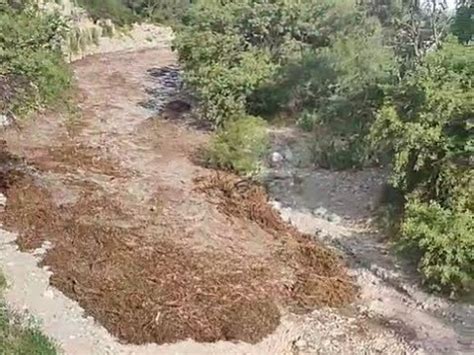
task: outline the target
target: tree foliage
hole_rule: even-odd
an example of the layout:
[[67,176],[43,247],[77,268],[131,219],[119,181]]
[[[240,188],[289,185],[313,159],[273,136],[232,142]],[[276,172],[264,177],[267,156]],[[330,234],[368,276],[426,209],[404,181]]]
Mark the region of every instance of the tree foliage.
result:
[[[457,43],[453,38],[448,38],[440,49],[427,55],[422,62],[406,75],[400,83],[394,87],[372,128],[372,141],[392,156],[392,183],[406,195],[408,201],[406,215],[402,225],[402,243],[406,246],[412,246],[414,242],[422,252],[420,267],[428,282],[458,289],[465,287],[474,277],[472,266],[472,246],[474,239],[472,224],[474,217],[474,178],[472,157],[474,150],[472,115],[474,108],[474,97],[472,83],[474,75],[474,53],[471,48]],[[442,256],[438,253],[449,251],[453,256]]]
[[71,83],[71,74],[63,59],[61,48],[62,43],[68,30],[67,22],[55,13],[48,14],[39,12],[34,3],[23,2],[20,6],[12,6],[9,2],[3,1],[0,6],[0,107],[3,112],[12,114],[25,112],[39,105],[51,103],[64,93]]
[[78,4],[87,10],[91,17],[96,20],[103,19],[111,19],[116,25],[121,26],[128,25],[134,22],[145,20],[157,22],[164,22],[173,23],[181,19],[182,16],[190,5],[193,0],[77,0]]
[[265,121],[256,117],[249,116],[226,122],[224,126],[217,132],[205,154],[206,164],[212,167],[228,170],[232,170],[241,174],[251,174],[257,172],[259,168],[260,161],[267,150],[268,144]]
[[[242,114],[246,111],[255,114],[263,114],[288,108],[295,102],[306,104],[316,98],[329,101],[361,78],[365,86],[386,69],[377,68],[386,57],[387,51],[380,46],[380,35],[374,22],[364,17],[363,13],[354,7],[351,1],[287,1],[242,0],[238,1],[203,1],[195,3],[184,19],[184,25],[179,32],[175,44],[187,75],[187,84],[194,89],[202,104],[202,113],[205,118],[219,125],[237,114]],[[352,60],[358,64],[358,69],[335,60],[333,56],[346,56],[352,50]],[[361,58],[353,50],[360,45],[369,48],[365,59]],[[325,65],[328,70],[327,77],[319,78]],[[376,63],[364,60],[369,56],[375,55]],[[325,85],[329,85],[323,98],[320,92]],[[313,75],[307,75],[313,67]]]
[[466,45],[473,41],[474,33],[474,4],[466,4],[462,4],[457,8],[456,13],[451,26],[451,29],[454,35],[458,38],[460,42]]
[[[239,119],[249,114],[269,119],[280,116],[295,120],[300,126],[314,133],[316,163],[327,168],[359,167],[369,163],[385,164],[392,170],[391,183],[403,196],[405,204],[401,218],[400,243],[404,247],[418,252],[419,267],[427,283],[438,289],[460,291],[472,285],[473,201],[473,93],[472,4],[460,3],[453,19],[441,0],[361,0],[357,1],[265,0],[198,0],[191,7],[179,29],[175,45],[186,74],[186,83],[200,101],[202,117],[221,127],[213,147],[215,165],[241,171],[237,151],[229,148],[227,137],[234,137]],[[232,126],[233,134],[225,134]]]

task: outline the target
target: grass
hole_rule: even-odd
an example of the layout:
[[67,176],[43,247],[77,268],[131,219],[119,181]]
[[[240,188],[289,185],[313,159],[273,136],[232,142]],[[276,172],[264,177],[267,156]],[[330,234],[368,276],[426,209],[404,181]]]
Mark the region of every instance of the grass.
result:
[[49,338],[42,334],[40,330],[33,324],[27,324],[16,315],[12,314],[8,309],[2,298],[2,293],[6,286],[6,279],[0,271],[0,355],[56,355],[57,351],[55,346]]

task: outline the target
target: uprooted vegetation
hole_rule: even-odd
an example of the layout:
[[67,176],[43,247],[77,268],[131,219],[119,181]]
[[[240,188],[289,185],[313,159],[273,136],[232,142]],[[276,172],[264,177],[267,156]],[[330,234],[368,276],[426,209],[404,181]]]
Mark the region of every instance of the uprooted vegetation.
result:
[[[140,54],[140,63],[117,85],[111,78],[116,77],[118,69],[138,54],[124,54],[115,62],[111,53],[107,60],[93,57],[76,64],[76,73],[86,92],[80,105],[85,112],[80,130],[74,135],[66,134],[67,126],[46,116],[40,118],[24,131],[9,134],[9,147],[25,158],[24,163],[34,169],[5,175],[4,191],[8,198],[7,206],[2,218],[5,226],[19,233],[18,242],[23,250],[32,250],[48,239],[54,247],[48,251],[42,263],[51,268],[51,284],[77,302],[104,327],[123,341],[139,344],[153,342],[162,344],[191,338],[203,342],[222,340],[257,342],[273,332],[288,311],[308,311],[324,305],[342,306],[354,300],[357,291],[338,256],[316,244],[307,237],[285,229],[279,217],[269,210],[257,209],[252,216],[223,212],[217,199],[207,200],[212,189],[219,197],[221,186],[209,186],[206,192],[193,188],[193,178],[211,173],[193,164],[188,158],[199,137],[199,132],[183,129],[174,122],[161,120],[157,130],[149,129],[154,121],[137,114],[137,102],[147,97],[141,84],[148,68],[156,65],[157,57],[166,62],[170,54],[162,49]],[[261,209],[268,199],[262,189],[248,184],[248,192],[235,183],[235,199],[247,205],[256,204]],[[115,92],[120,109],[110,103],[110,91]],[[222,175],[224,183],[232,185],[235,178]],[[90,78],[98,81],[90,86]]]
[[42,263],[50,266],[53,272],[51,283],[75,300],[116,336],[133,343],[157,342],[161,344],[191,338],[198,341],[237,340],[255,343],[274,331],[279,324],[281,307],[301,312],[325,305],[341,306],[352,301],[356,291],[337,256],[287,225],[269,205],[263,189],[251,183],[243,183],[235,176],[221,174],[196,180],[197,190],[207,195],[229,219],[244,219],[250,223],[255,223],[269,234],[263,233],[261,237],[274,238],[266,243],[273,245],[269,259],[246,260],[241,256],[221,251],[195,251],[175,242],[176,234],[151,238],[144,229],[139,227],[127,228],[108,225],[106,221],[131,219],[114,198],[93,186],[72,206],[57,206],[48,191],[32,178],[16,174],[9,180],[7,190],[8,204],[2,219],[6,226],[20,231],[19,244],[24,250],[38,247],[46,238],[55,244]]
[[281,257],[294,268],[297,282],[289,288],[294,306],[305,309],[323,305],[340,306],[350,301],[355,289],[341,268],[340,262],[334,253],[316,243],[312,237],[298,232],[296,228],[283,221],[280,215],[269,204],[268,197],[263,187],[246,179],[241,179],[236,176],[221,173],[215,175],[196,179],[199,191],[205,192],[213,203],[217,204],[220,211],[231,216],[245,219],[251,222],[257,223],[260,227],[278,239],[286,238],[285,247],[281,252]]

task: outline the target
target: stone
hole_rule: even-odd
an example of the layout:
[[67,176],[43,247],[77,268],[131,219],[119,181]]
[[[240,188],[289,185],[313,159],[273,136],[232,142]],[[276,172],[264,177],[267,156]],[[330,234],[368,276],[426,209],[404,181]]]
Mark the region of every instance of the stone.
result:
[[319,207],[313,211],[313,215],[321,217],[326,218],[328,214],[328,210],[325,208],[323,207]]
[[0,207],[5,207],[7,202],[7,199],[5,195],[1,193],[0,194]]
[[9,126],[10,125],[10,121],[8,117],[6,115],[0,114],[0,127],[4,127],[4,128]]
[[279,210],[283,207],[282,206],[281,202],[273,200],[273,201],[270,202],[270,203],[274,209]]
[[338,224],[341,223],[342,219],[341,217],[334,213],[333,213],[328,216],[328,221],[334,223]]
[[296,341],[295,345],[300,349],[306,348],[308,344],[307,343],[304,339],[300,339]]
[[44,255],[45,254],[47,250],[45,250],[45,249],[41,247],[42,248],[38,248],[34,250],[33,250],[32,254],[35,256],[39,257]]
[[276,164],[281,163],[284,159],[284,157],[278,152],[273,152],[271,156],[271,159],[272,163]]
[[279,170],[277,171],[271,171],[267,174],[266,174],[265,178],[267,181],[278,180],[282,180],[291,179],[292,177],[292,175],[290,171],[283,170]]

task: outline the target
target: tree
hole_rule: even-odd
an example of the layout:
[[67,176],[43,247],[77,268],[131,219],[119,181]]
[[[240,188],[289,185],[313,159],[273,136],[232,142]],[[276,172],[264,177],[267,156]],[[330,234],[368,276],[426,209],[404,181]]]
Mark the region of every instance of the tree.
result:
[[430,52],[403,77],[399,84],[394,86],[371,129],[371,140],[379,150],[386,151],[391,158],[392,175],[391,183],[401,191],[407,200],[401,228],[401,244],[405,249],[419,251],[420,269],[427,282],[436,288],[457,291],[469,288],[474,279],[472,248],[474,244],[473,232],[474,208],[474,173],[472,162],[473,145],[471,120],[474,100],[472,82],[474,75],[474,53],[471,48],[460,44],[451,36],[441,43],[439,50]]
[[468,44],[473,41],[474,31],[474,4],[470,4],[466,1],[459,3],[451,26],[451,30],[461,43]]

